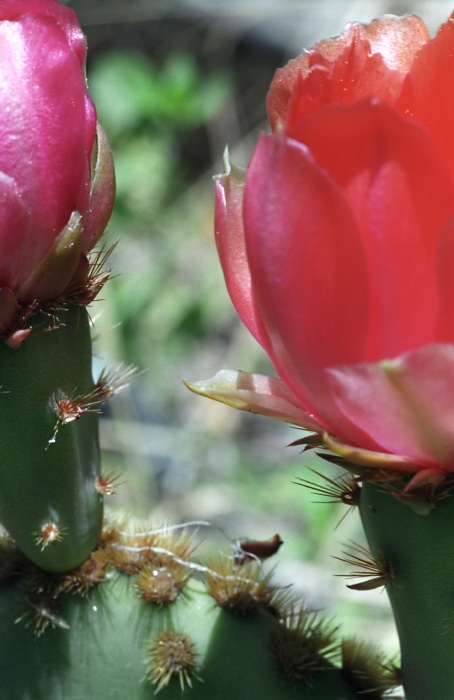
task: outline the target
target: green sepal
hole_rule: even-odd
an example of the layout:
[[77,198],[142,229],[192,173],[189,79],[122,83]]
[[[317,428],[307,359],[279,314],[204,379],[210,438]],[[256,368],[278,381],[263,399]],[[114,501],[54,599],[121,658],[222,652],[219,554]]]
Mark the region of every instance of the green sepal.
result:
[[24,305],[30,304],[36,301],[41,302],[52,301],[62,294],[71,280],[77,267],[81,255],[84,231],[81,215],[75,210],[71,216],[68,223],[61,233],[57,236],[51,248],[33,271],[29,277],[16,292],[17,299]]

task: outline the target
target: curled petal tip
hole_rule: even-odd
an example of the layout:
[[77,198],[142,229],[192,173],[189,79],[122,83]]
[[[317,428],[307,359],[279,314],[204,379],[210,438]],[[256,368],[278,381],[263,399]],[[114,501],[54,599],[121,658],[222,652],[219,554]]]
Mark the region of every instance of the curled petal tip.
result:
[[224,150],[223,156],[224,174],[228,176],[230,174],[231,168],[231,164],[229,150],[228,146],[226,146]]
[[223,153],[222,160],[224,171],[213,176],[214,181],[222,181],[230,176],[231,168],[230,156],[228,146],[226,146]]
[[241,371],[223,369],[207,380],[192,382],[184,381],[186,387],[195,393],[215,400],[238,409],[265,416],[300,426],[310,431],[321,432],[323,428],[316,418],[302,409],[297,400],[280,379]]
[[246,175],[246,170],[237,165],[230,160],[230,155],[228,147],[226,147],[223,154],[223,158],[224,172],[215,175],[213,179],[217,182],[221,182],[222,183],[231,179],[237,184],[244,184]]
[[18,330],[12,333],[5,341],[6,345],[15,350],[20,348],[25,339],[29,336],[31,332],[31,328],[26,329]]

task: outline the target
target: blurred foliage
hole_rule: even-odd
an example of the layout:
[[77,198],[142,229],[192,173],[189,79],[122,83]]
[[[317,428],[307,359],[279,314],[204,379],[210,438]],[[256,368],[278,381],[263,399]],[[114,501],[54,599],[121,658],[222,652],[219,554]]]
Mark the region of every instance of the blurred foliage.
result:
[[124,135],[148,129],[158,132],[162,136],[204,124],[220,110],[231,94],[231,84],[228,77],[220,74],[208,79],[202,79],[195,60],[191,55],[175,53],[169,55],[164,65],[159,68],[143,54],[123,53],[113,51],[104,53],[91,73],[90,82],[91,89],[95,96],[101,118],[112,139],[117,139]]
[[[205,228],[211,214],[210,194],[202,202],[199,194],[193,212],[191,201],[187,199],[188,189],[194,187],[193,176],[185,161],[182,151],[183,139],[220,110],[231,93],[230,81],[222,75],[206,80],[202,78],[192,57],[173,53],[160,69],[149,59],[139,54],[107,52],[95,62],[90,72],[90,88],[96,103],[100,119],[109,134],[115,157],[117,177],[117,197],[114,215],[109,229],[111,238],[127,236],[127,255],[122,245],[114,259],[123,274],[110,288],[117,320],[120,324],[118,332],[125,360],[146,367],[162,358],[167,366],[187,351],[188,343],[208,332],[212,314],[209,276],[199,275],[195,284],[194,270],[204,256],[202,240],[194,233]],[[172,403],[172,389],[162,386],[159,403],[161,408],[168,402]]]

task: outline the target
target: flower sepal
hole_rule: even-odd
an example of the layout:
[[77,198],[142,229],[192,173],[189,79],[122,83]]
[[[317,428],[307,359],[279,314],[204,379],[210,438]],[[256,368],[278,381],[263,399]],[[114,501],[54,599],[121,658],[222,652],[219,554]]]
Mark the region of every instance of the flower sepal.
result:
[[41,303],[54,300],[61,296],[71,281],[78,265],[82,250],[84,231],[81,215],[75,210],[62,232],[58,235],[50,249],[29,277],[19,288],[16,293],[17,300],[23,305],[27,305],[37,302]]
[[84,218],[84,250],[91,250],[96,244],[104,232],[112,212],[116,191],[114,166],[112,154],[104,129],[97,123],[96,137],[92,154],[91,173],[91,184],[88,211]]
[[421,467],[412,460],[404,456],[388,453],[370,450],[347,444],[343,442],[326,432],[323,432],[323,440],[326,448],[340,457],[351,463],[360,467],[377,469],[378,470],[411,473],[417,472]]
[[9,287],[0,288],[0,337],[10,332],[17,318],[20,308],[13,291]]

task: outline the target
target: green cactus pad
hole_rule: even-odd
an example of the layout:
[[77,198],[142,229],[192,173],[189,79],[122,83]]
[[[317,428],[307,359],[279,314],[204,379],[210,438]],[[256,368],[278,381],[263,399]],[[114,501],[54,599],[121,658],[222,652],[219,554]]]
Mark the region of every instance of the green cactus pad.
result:
[[[377,485],[366,483],[362,487],[359,507],[362,520],[371,551],[376,561],[385,563],[390,575],[386,588],[393,610],[401,645],[403,682],[407,700],[451,700],[454,696],[454,667],[453,663],[454,641],[454,508],[451,483],[447,482],[438,492],[430,487],[406,493],[383,484]],[[421,508],[415,508],[415,501],[419,496]]]
[[[41,312],[30,320],[32,331],[19,348],[13,349],[3,342],[0,347],[0,521],[23,552],[36,564],[46,570],[58,572],[71,570],[82,563],[96,545],[101,527],[103,506],[102,499],[95,486],[99,473],[98,417],[89,404],[94,387],[91,370],[91,341],[87,309],[79,307],[66,307],[51,317]],[[69,400],[67,420],[59,418],[58,401]],[[49,331],[49,324],[56,326]]]
[[0,547],[0,636],[7,640],[0,658],[0,686],[9,700],[148,700],[158,695],[163,700],[230,700],[351,700],[360,698],[349,683],[350,674],[333,665],[331,654],[339,647],[332,639],[333,628],[316,620],[311,612],[295,616],[301,624],[287,626],[288,593],[274,587],[258,563],[243,565],[202,566],[189,557],[190,538],[146,538],[131,540],[111,530],[102,535],[100,546],[79,570],[66,575],[46,574],[25,561],[7,542]]

